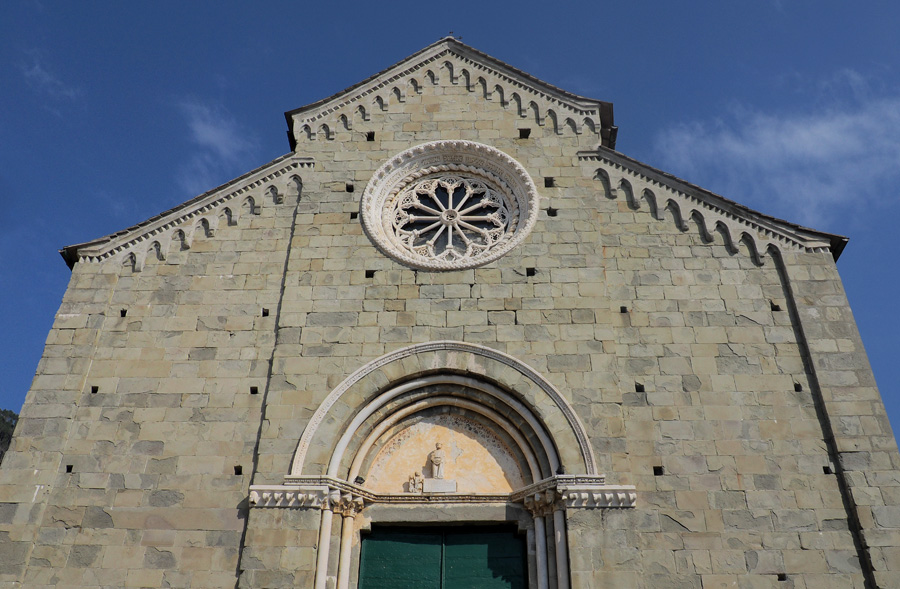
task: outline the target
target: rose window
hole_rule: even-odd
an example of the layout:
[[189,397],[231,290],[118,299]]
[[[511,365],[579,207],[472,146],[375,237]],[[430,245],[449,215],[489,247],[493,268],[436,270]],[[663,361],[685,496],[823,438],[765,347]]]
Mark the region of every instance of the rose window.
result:
[[419,269],[452,270],[477,267],[499,258],[522,241],[536,221],[539,197],[532,181],[520,164],[505,154],[489,146],[467,141],[438,141],[414,147],[398,155],[383,165],[368,184],[361,203],[362,221],[368,235],[383,252],[403,263]]
[[424,179],[401,193],[395,202],[393,228],[399,243],[411,253],[424,258],[451,262],[478,257],[503,240],[506,236],[510,227],[510,214],[504,198],[498,192],[480,180],[451,176]]

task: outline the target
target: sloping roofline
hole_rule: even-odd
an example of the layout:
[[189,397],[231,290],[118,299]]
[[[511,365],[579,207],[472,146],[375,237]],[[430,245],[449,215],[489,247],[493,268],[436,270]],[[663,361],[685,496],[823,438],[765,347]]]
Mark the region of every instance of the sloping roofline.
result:
[[525,81],[538,91],[585,107],[597,109],[601,124],[601,139],[604,146],[614,149],[618,128],[614,125],[613,106],[611,102],[602,101],[578,95],[559,88],[472,47],[449,35],[373,75],[339,92],[315,102],[284,113],[288,128],[287,132],[292,152],[296,147],[294,124],[296,115],[313,111],[329,103],[351,94],[393,73],[399,73],[408,69],[413,63],[430,54],[440,54],[442,50],[452,51],[459,55],[481,63],[511,77]]
[[289,168],[313,165],[312,159],[293,153],[294,145],[293,123],[297,114],[315,111],[385,77],[391,79],[410,68],[414,62],[428,56],[439,56],[446,50],[487,65],[500,73],[528,83],[536,91],[580,108],[597,109],[602,123],[601,136],[602,142],[596,151],[579,152],[579,157],[599,157],[613,164],[627,168],[653,181],[692,196],[722,214],[742,219],[765,230],[774,232],[801,247],[813,241],[826,242],[836,262],[848,241],[847,237],[810,229],[794,223],[766,215],[615,151],[616,128],[613,124],[613,104],[587,98],[562,90],[458,41],[452,37],[446,37],[390,67],[338,93],[300,108],[285,112],[292,151],[238,177],[142,222],[122,230],[94,240],[64,247],[59,252],[71,270],[81,257],[97,261],[104,258],[117,250],[130,248],[132,243],[150,236],[179,219],[210,207],[215,202],[221,201],[228,190],[243,190],[242,185],[264,182],[267,176],[279,176]]

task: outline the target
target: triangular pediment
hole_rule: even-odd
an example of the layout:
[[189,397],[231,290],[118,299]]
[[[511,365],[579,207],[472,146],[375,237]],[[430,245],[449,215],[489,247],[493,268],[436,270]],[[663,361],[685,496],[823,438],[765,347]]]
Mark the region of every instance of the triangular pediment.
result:
[[613,103],[583,97],[563,90],[464,44],[452,37],[446,37],[363,81],[325,99],[285,113],[293,149],[303,140],[323,135],[327,138],[338,129],[351,127],[354,120],[368,120],[373,111],[386,111],[392,101],[403,103],[409,93],[419,93],[422,88],[442,84],[464,86],[473,97],[496,102],[515,111],[519,117],[532,117],[542,126],[547,120],[558,127],[569,126],[579,133],[583,131],[597,134],[603,146],[615,148],[617,128],[613,124]]

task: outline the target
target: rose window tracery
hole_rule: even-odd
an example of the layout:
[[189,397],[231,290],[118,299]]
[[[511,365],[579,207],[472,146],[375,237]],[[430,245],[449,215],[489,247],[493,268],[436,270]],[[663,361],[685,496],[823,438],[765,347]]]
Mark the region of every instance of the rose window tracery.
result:
[[375,174],[368,184],[361,203],[362,221],[368,235],[382,252],[407,265],[425,270],[453,270],[478,267],[499,258],[521,242],[536,222],[539,197],[531,178],[520,164],[495,148],[470,141],[437,141],[417,146],[399,154],[384,164]]
[[395,202],[393,228],[400,243],[413,254],[426,258],[451,262],[477,257],[502,241],[510,230],[510,212],[503,196],[480,180],[455,176],[444,176],[423,180],[411,186],[400,194]]

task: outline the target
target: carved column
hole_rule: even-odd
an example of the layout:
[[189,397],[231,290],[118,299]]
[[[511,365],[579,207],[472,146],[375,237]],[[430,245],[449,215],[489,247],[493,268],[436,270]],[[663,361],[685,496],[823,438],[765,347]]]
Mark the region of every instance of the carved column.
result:
[[322,504],[322,514],[319,539],[315,580],[315,589],[326,589],[327,584],[329,557],[331,539],[333,514],[334,504],[340,501],[340,492],[332,490]]
[[[524,505],[532,515],[534,520],[536,547],[535,553],[536,561],[538,589],[549,589],[548,550],[546,539],[546,524],[545,517],[551,513],[552,502],[554,498],[554,491],[551,489],[546,491],[535,493],[524,498]],[[551,504],[546,503],[549,497]]]
[[334,511],[342,516],[342,525],[339,560],[337,589],[349,589],[351,556],[355,517],[364,506],[363,497],[355,496],[350,493],[342,493],[338,502],[334,507]]
[[553,507],[553,517],[555,537],[555,546],[557,577],[557,589],[569,589],[569,576],[568,553],[564,504],[561,502],[556,502]]

